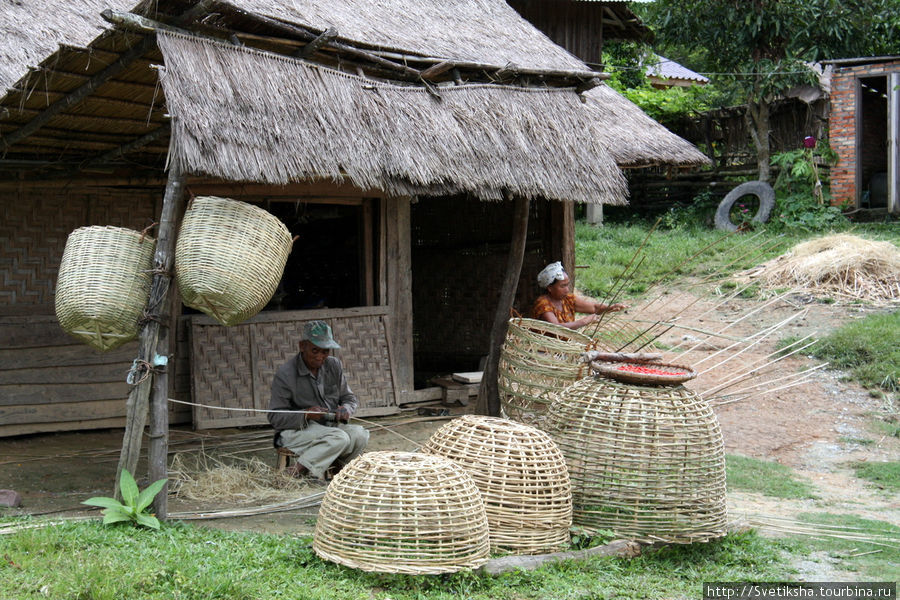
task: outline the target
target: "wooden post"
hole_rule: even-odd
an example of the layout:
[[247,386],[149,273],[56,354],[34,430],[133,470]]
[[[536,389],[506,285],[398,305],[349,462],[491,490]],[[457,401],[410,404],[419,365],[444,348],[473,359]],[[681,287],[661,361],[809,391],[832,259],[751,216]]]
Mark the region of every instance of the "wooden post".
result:
[[411,199],[407,197],[395,197],[385,199],[386,209],[384,213],[385,221],[383,231],[386,238],[386,259],[387,303],[392,311],[390,320],[392,352],[395,357],[397,386],[400,392],[397,402],[402,404],[412,394],[414,387],[413,360],[411,233]]
[[499,416],[500,412],[498,381],[500,350],[506,336],[507,326],[521,273],[528,228],[529,202],[526,198],[516,197],[514,203],[512,234],[505,274],[490,336],[490,348],[480,387],[476,412],[480,414]]
[[[138,365],[152,365],[157,355],[158,341],[162,337],[166,354],[168,351],[168,323],[163,324],[160,313],[166,305],[167,294],[172,281],[172,267],[174,260],[175,223],[182,210],[184,194],[184,175],[177,165],[170,169],[164,196],[154,260],[154,274],[143,327],[140,336]],[[151,435],[151,481],[165,477],[166,469],[168,410],[168,377],[155,377],[153,372],[139,367],[138,378],[143,378],[130,392],[127,403],[126,425],[115,483],[115,496],[120,497],[119,482],[122,470],[126,469],[134,475],[138,463],[144,430],[147,420],[149,399],[151,387],[155,390],[154,397],[155,406],[153,428]],[[156,515],[165,519],[165,503],[163,499],[163,512]],[[164,498],[167,491],[165,486],[160,493]],[[158,410],[163,413],[161,420],[156,414]],[[161,437],[159,427],[164,427],[165,431]]]

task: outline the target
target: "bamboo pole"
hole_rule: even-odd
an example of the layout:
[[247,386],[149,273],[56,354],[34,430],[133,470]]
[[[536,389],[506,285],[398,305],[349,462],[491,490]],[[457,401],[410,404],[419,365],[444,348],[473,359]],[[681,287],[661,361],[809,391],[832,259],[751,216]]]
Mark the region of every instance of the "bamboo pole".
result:
[[[120,497],[119,482],[123,468],[135,473],[141,449],[142,437],[147,420],[150,391],[155,381],[153,364],[157,363],[157,349],[161,326],[160,307],[164,306],[172,277],[171,272],[174,259],[175,222],[182,210],[184,195],[184,175],[176,164],[170,168],[164,195],[154,261],[154,272],[150,295],[145,313],[145,321],[140,336],[139,352],[137,359],[139,382],[131,389],[126,406],[126,424],[121,455],[118,463],[115,486],[115,497]],[[150,477],[164,478],[166,470],[165,447],[167,440],[167,431],[160,437],[152,437]],[[162,406],[163,412],[167,410],[167,377],[162,377],[162,383],[154,396],[155,404]],[[162,423],[154,419],[152,436],[159,436],[159,427],[167,428],[167,411]],[[158,464],[161,444],[162,450],[162,465]],[[159,495],[165,496],[167,490],[165,485]],[[158,516],[165,518],[165,514],[157,512]],[[165,331],[162,338],[167,339]]]
[[479,391],[476,414],[499,416],[500,408],[498,381],[500,350],[505,339],[510,312],[520,277],[527,237],[529,209],[529,199],[521,197],[515,197],[512,227],[512,235],[504,279],[490,335],[490,347]]

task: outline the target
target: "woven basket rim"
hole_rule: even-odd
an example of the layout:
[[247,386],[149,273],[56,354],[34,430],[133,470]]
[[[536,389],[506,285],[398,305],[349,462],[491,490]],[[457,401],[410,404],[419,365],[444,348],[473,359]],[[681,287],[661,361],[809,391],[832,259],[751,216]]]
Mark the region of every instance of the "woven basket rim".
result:
[[[688,381],[696,377],[697,373],[692,367],[674,363],[653,362],[649,363],[637,362],[593,362],[590,367],[601,376],[621,382],[654,385],[674,385]],[[632,371],[621,370],[621,366],[634,366],[656,368],[666,368],[677,369],[684,372],[678,374],[668,375],[648,373],[640,373]]]

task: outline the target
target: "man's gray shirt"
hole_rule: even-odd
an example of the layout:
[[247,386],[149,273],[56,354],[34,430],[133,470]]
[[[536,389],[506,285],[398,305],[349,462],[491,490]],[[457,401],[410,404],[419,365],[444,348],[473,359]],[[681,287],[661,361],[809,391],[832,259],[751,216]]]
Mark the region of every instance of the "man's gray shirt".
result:
[[[349,387],[344,375],[341,361],[330,355],[320,368],[316,377],[311,374],[299,353],[278,369],[273,380],[269,410],[282,410],[301,411],[317,406],[325,408],[327,412],[334,412],[341,405],[346,406],[352,415],[358,407],[358,400]],[[307,425],[306,414],[268,413],[268,420],[277,432],[289,429],[305,429]]]

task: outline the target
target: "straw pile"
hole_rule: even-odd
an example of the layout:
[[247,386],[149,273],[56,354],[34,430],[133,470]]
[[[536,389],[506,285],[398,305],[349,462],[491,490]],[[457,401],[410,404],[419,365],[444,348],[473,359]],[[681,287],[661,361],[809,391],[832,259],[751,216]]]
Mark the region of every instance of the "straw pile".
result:
[[150,292],[155,241],[144,236],[139,232],[124,228],[95,226],[78,228],[69,235],[61,260],[55,297],[55,312],[64,331],[102,352],[110,350],[136,338],[140,330],[139,321],[147,304]]
[[830,296],[848,300],[863,300],[873,302],[891,302],[900,300],[900,250],[889,242],[873,241],[847,234],[839,234],[820,238],[797,245],[789,252],[753,269],[737,274],[736,279],[745,281],[756,280],[768,288],[790,287],[818,296]]
[[724,535],[726,522],[724,443],[716,417],[707,402],[683,386],[650,386],[628,385],[601,378],[585,378],[570,386],[555,398],[547,416],[547,430],[559,446],[566,459],[573,490],[573,522],[588,531],[610,530],[622,537],[649,542],[692,543]]
[[434,433],[422,448],[423,452],[442,456],[455,462],[469,473],[484,497],[492,550],[507,550],[519,554],[537,554],[555,551],[568,545],[572,515],[571,492],[568,474],[563,456],[558,447],[546,433],[529,426],[494,417],[466,415],[448,423]]
[[175,257],[176,279],[184,304],[208,314],[223,325],[235,325],[255,315],[267,304],[276,290],[291,250],[292,240],[287,228],[275,217],[263,209],[243,202],[211,196],[194,198],[185,214],[176,246]]
[[311,488],[306,480],[291,477],[277,473],[273,468],[257,458],[229,463],[222,462],[202,453],[198,457],[179,453],[173,457],[169,471],[171,479],[170,490],[179,498],[201,502],[228,502],[236,504],[243,504],[289,500],[310,492]]
[[450,460],[439,456],[401,452],[369,452],[355,458],[331,481],[320,508],[312,548],[322,558],[347,566],[373,572],[416,574],[447,573],[480,566],[489,558],[489,528],[482,496],[469,474]]

